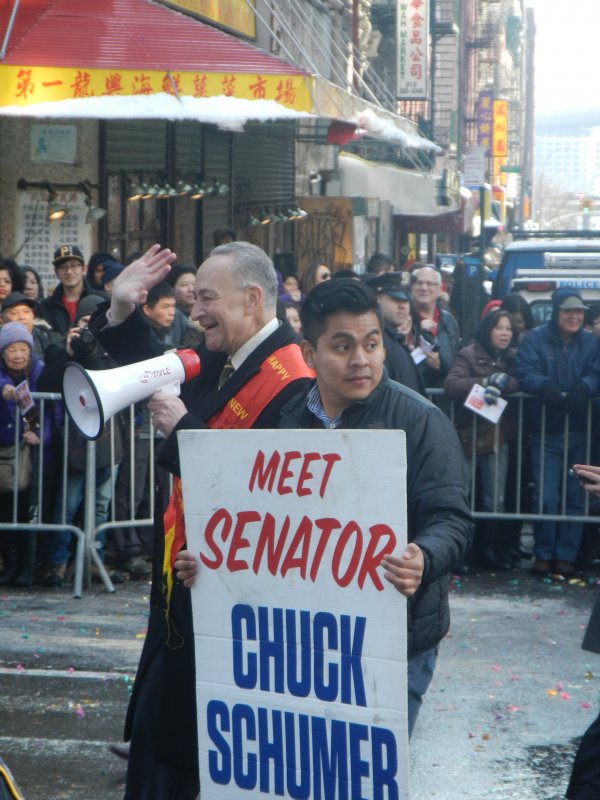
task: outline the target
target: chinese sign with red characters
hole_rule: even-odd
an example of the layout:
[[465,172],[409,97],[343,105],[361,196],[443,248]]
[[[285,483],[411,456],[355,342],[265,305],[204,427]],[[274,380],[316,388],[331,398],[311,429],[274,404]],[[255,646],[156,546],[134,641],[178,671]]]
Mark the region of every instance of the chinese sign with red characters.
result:
[[312,103],[305,76],[278,74],[170,72],[147,70],[112,70],[44,67],[0,66],[0,106],[24,105],[88,97],[145,95],[164,93],[182,97],[202,98],[222,95],[253,100],[262,99],[273,100],[289,108],[299,111],[312,111]]
[[429,76],[428,71],[429,31],[429,0],[399,0],[397,14],[397,40],[398,44],[397,63],[397,98],[402,100],[421,99],[427,99],[428,95]]
[[507,153],[508,119],[508,101],[504,100],[494,100],[493,105],[493,124],[492,155],[495,157],[505,157]]
[[157,0],[163,4],[175,8],[192,16],[208,20],[219,26],[230,29],[250,38],[255,38],[256,34],[254,0],[228,0],[224,2],[216,0]]

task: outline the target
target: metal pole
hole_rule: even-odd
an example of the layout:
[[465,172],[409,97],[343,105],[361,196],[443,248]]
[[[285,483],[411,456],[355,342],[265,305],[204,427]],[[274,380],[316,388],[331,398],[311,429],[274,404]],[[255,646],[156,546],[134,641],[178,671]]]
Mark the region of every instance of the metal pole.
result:
[[15,0],[15,1],[8,24],[0,52],[0,61],[4,60],[9,41],[13,26],[19,6],[20,0]]
[[353,0],[352,3],[352,87],[354,92],[359,93],[360,87],[360,43],[359,18],[360,0]]

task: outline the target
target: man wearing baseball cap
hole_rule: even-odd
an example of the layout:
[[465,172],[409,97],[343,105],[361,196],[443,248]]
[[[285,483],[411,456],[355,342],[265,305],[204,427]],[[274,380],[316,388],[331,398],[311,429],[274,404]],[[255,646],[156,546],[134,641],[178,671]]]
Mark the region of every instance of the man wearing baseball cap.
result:
[[79,300],[88,295],[94,294],[106,297],[105,293],[93,289],[86,279],[86,268],[82,252],[77,245],[61,245],[55,250],[53,263],[59,283],[51,295],[42,301],[37,312],[41,318],[46,320],[53,329],[65,336],[74,324],[76,308]]
[[367,284],[376,294],[380,311],[384,320],[383,336],[384,346],[386,351],[385,364],[389,377],[394,380],[421,394],[425,394],[423,381],[417,367],[404,343],[404,335],[397,330],[411,313],[409,288],[405,281],[405,276],[399,272],[385,272],[366,280]]
[[[527,429],[530,434],[531,467],[534,484],[531,506],[536,514],[540,507],[545,515],[557,514],[565,491],[565,514],[575,516],[583,515],[584,495],[576,475],[568,474],[571,465],[585,463],[587,420],[590,400],[600,395],[600,361],[597,339],[583,329],[586,306],[577,288],[563,287],[552,294],[552,315],[550,321],[533,329],[522,339],[515,362],[518,381],[523,392],[539,397],[540,403],[530,403]],[[582,523],[554,521],[533,521],[535,561],[531,572],[544,577],[549,572],[573,577],[582,531]],[[568,439],[564,433],[566,415],[569,423]]]

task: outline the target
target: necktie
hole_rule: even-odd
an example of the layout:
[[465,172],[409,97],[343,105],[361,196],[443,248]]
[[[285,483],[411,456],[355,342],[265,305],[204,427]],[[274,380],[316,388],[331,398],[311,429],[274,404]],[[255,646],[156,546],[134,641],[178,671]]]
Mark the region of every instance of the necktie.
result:
[[230,358],[228,358],[223,367],[219,377],[218,386],[219,391],[223,387],[230,377],[235,370]]

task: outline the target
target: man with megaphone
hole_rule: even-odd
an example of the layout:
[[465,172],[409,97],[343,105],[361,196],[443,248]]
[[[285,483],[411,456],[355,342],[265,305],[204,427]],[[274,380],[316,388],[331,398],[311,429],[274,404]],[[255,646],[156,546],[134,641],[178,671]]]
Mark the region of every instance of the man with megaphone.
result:
[[[195,284],[196,300],[190,316],[203,327],[205,342],[197,348],[201,363],[200,374],[183,384],[180,397],[163,391],[154,394],[148,403],[154,425],[166,438],[158,462],[176,476],[180,474],[176,430],[195,428],[277,428],[282,407],[308,384],[313,372],[305,365],[290,324],[276,318],[278,283],[273,263],[261,249],[246,242],[234,242],[216,247],[197,271]],[[166,511],[157,507],[150,620],[126,721],[125,740],[131,740],[125,800],[195,799],[199,793],[193,626],[189,592],[172,578],[176,554],[185,544],[180,482],[177,477]],[[109,353],[121,364],[142,362],[162,354],[161,346],[139,308],[151,288],[167,276],[176,254],[156,244],[115,278],[109,310],[98,309],[89,325]]]

